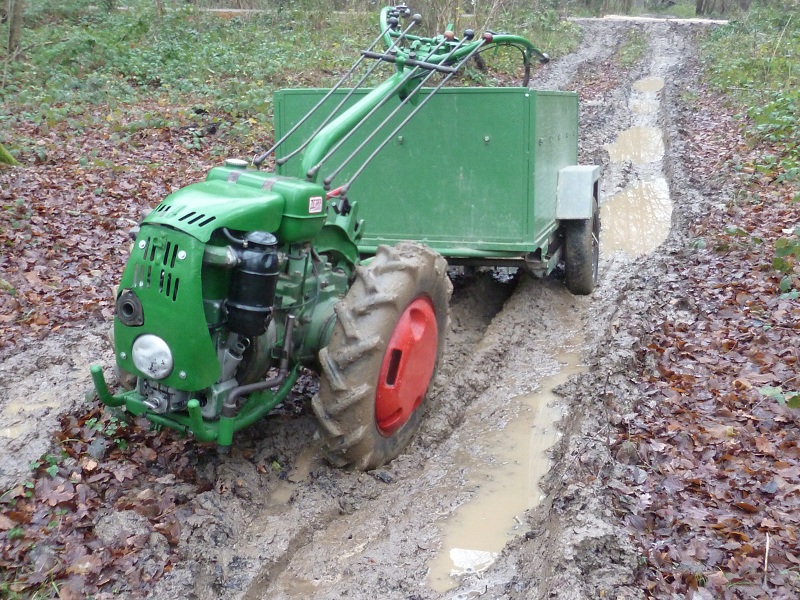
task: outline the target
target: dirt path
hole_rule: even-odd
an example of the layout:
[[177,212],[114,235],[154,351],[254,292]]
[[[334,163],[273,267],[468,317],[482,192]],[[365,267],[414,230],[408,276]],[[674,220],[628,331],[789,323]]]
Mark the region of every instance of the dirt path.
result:
[[[618,533],[598,475],[609,466],[609,426],[635,394],[627,374],[634,352],[632,347],[647,314],[647,278],[656,278],[671,249],[682,243],[681,227],[700,207],[700,192],[690,187],[682,170],[675,118],[683,83],[696,76],[691,67],[697,24],[584,20],[585,40],[578,52],[546,67],[534,82],[535,87],[583,90],[581,161],[603,163],[604,231],[614,230],[614,248],[603,248],[602,284],[591,298],[572,297],[557,278],[540,281],[488,272],[456,280],[446,361],[436,382],[431,414],[408,451],[385,468],[365,475],[334,470],[319,460],[311,413],[273,417],[251,428],[251,438],[227,458],[201,452],[193,459],[196,472],[209,484],[204,488],[161,479],[154,489],[187,496],[172,568],[154,586],[152,598],[471,598],[596,598],[599,590],[626,591],[636,568],[636,551]],[[22,351],[1,365],[0,489],[24,479],[27,464],[46,451],[60,414],[82,405],[90,361],[111,362],[100,330],[47,338],[42,344]],[[635,68],[622,70],[613,59],[631,27],[647,38],[647,54]],[[531,468],[546,469],[548,460],[538,439],[544,435],[560,438],[552,453],[552,467],[541,485],[546,493],[542,502]],[[139,521],[101,517],[110,538],[128,535],[142,527]],[[151,537],[146,553],[163,553],[163,537]],[[550,422],[564,414],[557,434]],[[455,580],[447,576],[452,567],[463,571]],[[116,589],[123,595],[129,592],[122,582]]]

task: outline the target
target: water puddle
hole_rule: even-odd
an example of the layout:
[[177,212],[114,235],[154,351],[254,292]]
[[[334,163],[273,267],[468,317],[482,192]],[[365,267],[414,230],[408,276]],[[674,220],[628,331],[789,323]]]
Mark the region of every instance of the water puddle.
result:
[[628,160],[635,164],[643,164],[662,160],[665,149],[661,130],[657,127],[635,126],[621,132],[615,142],[607,146],[611,162],[620,163]]
[[632,86],[633,90],[644,93],[656,93],[660,91],[664,88],[665,82],[663,78],[659,77],[649,77],[636,81]]
[[298,455],[296,463],[285,480],[279,480],[274,489],[270,491],[269,504],[274,506],[277,505],[285,506],[289,503],[293,494],[297,488],[297,484],[307,480],[311,471],[315,464],[317,453],[315,447],[309,446]]
[[0,427],[0,437],[11,439],[16,439],[33,428],[33,424],[30,420],[31,414],[44,410],[48,411],[59,406],[60,401],[56,396],[56,391],[46,392],[37,398],[28,398],[25,400],[9,401],[0,413],[0,419],[6,422],[10,421],[12,422],[21,417],[25,419],[22,423],[4,427]]
[[629,106],[632,112],[641,115],[647,115],[655,113],[658,111],[660,104],[658,101],[647,98],[643,98],[630,101]]
[[663,78],[659,77],[649,77],[635,81],[632,87],[634,92],[629,101],[629,107],[633,113],[640,115],[651,115],[658,111],[660,104],[660,97],[659,93],[664,88],[665,82]]
[[3,416],[11,416],[30,413],[38,411],[42,409],[52,409],[56,408],[60,405],[60,401],[56,396],[56,392],[47,390],[42,393],[39,398],[30,398],[23,400],[10,401],[3,411]]
[[0,428],[0,437],[11,439],[17,439],[25,433],[32,429],[32,424],[28,423],[21,423],[18,424]]
[[492,453],[492,459],[487,464],[466,451],[459,459],[460,466],[467,468],[471,483],[477,487],[477,495],[454,512],[442,526],[442,549],[429,565],[428,585],[436,592],[443,593],[457,586],[456,576],[463,574],[482,571],[492,564],[508,541],[522,532],[524,512],[538,505],[543,497],[538,482],[550,467],[546,452],[560,436],[555,425],[565,412],[559,397],[552,390],[567,381],[569,377],[583,371],[577,352],[565,352],[556,358],[562,367],[559,372],[542,380],[539,391],[515,399],[519,404],[519,414],[501,431],[494,430],[481,437]]
[[[662,130],[657,125],[657,115],[665,82],[662,77],[652,76],[633,82],[629,107],[634,116],[635,126],[620,132],[616,141],[607,146],[610,160],[609,171],[618,173],[617,177],[623,177],[620,168],[629,170],[623,176],[633,181],[624,189],[601,204],[602,233],[601,238],[601,255],[606,258],[619,251],[634,257],[653,251],[667,238],[671,227],[672,205],[668,183],[664,177],[661,162],[664,156],[665,148]],[[623,162],[628,165],[620,167]]]
[[613,196],[601,205],[601,252],[603,257],[608,257],[619,250],[633,257],[652,251],[664,241],[669,233],[671,225],[672,204],[667,181],[662,177],[650,182],[638,182]]

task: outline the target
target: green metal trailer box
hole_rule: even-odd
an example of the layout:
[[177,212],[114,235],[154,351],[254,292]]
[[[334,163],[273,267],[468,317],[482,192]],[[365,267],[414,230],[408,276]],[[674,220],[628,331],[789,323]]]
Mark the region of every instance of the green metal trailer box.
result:
[[[424,118],[412,118],[366,167],[347,192],[350,200],[358,203],[359,216],[366,224],[358,247],[363,254],[372,254],[379,244],[410,240],[424,243],[449,258],[516,257],[542,249],[546,252],[548,240],[557,229],[557,192],[559,173],[563,168],[577,164],[578,136],[578,99],[575,93],[531,90],[527,88],[475,88],[453,87],[439,90],[424,107]],[[275,98],[275,138],[280,139],[328,92],[322,89],[295,89],[278,91]],[[285,157],[317,129],[326,113],[343,99],[349,90],[337,90],[314,116],[280,147],[277,158]],[[363,135],[344,144],[322,168],[320,181],[363,141]],[[341,181],[347,180],[384,138],[380,135],[362,149],[341,173]],[[362,126],[365,133],[374,130],[398,104],[398,99],[383,106]],[[278,168],[279,175],[303,177],[299,154]],[[393,118],[386,131],[403,120],[414,107],[406,105]],[[347,102],[351,105],[370,90],[358,90]]]

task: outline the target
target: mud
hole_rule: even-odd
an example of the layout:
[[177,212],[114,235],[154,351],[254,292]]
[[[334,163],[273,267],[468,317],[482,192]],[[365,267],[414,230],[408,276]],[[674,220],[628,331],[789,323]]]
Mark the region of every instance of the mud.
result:
[[[633,584],[637,566],[637,552],[619,532],[602,484],[604,474],[615,468],[609,445],[610,428],[621,421],[637,394],[628,376],[637,338],[648,325],[648,281],[655,281],[672,252],[684,244],[683,225],[704,210],[703,190],[693,189],[683,170],[676,121],[681,90],[696,77],[693,65],[695,35],[705,25],[655,21],[579,20],[586,33],[579,51],[542,69],[532,83],[537,88],[579,89],[587,73],[613,71],[613,57],[630,27],[639,27],[648,39],[648,54],[639,65],[627,71],[615,70],[613,87],[588,96],[582,105],[581,161],[602,163],[604,169],[601,285],[590,298],[570,295],[557,275],[539,282],[523,274],[508,278],[486,271],[472,277],[456,276],[446,355],[433,390],[429,416],[406,453],[372,474],[347,472],[330,467],[320,459],[311,412],[270,417],[250,428],[248,451],[234,450],[228,457],[206,456],[198,467],[213,489],[194,495],[191,514],[182,522],[178,552],[182,560],[157,583],[150,596],[158,599],[404,598],[571,598],[644,596]],[[21,349],[0,366],[0,489],[25,479],[28,463],[47,451],[60,414],[85,407],[89,363],[112,364],[103,329],[54,335]],[[624,240],[615,243],[612,231],[638,220],[632,229],[645,232],[644,215],[657,214],[656,208],[635,213],[648,189],[656,189],[671,210],[654,215],[662,233],[642,233],[656,243],[644,248]],[[610,155],[630,128],[648,128],[660,152]],[[560,418],[553,448],[529,450],[550,425],[536,415]],[[477,529],[478,521],[485,530],[462,541],[455,532]],[[283,476],[257,469],[257,464],[279,464]],[[546,476],[537,483],[529,461]],[[449,570],[458,567],[462,572],[451,579]],[[104,528],[110,516],[104,515],[97,520]],[[561,373],[567,380],[552,390]]]
[[[568,408],[555,390],[584,369],[578,350],[566,350],[557,355],[558,370],[555,374],[541,379],[537,391],[513,398],[511,408],[517,414],[502,430],[489,425],[481,436],[483,444],[493,449],[488,461],[463,450],[458,460],[459,466],[469,474],[469,483],[477,488],[475,497],[461,506],[439,526],[443,545],[430,564],[428,581],[433,591],[442,592],[455,588],[461,576],[484,571],[493,564],[506,544],[525,530],[524,519],[526,511],[539,505],[544,496],[539,482],[550,466],[548,451],[561,435],[556,425]],[[572,340],[571,348],[581,347]]]

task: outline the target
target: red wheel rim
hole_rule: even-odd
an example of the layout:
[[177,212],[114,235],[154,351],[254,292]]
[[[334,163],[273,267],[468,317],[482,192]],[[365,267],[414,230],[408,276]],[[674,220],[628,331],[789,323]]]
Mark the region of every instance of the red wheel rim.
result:
[[433,372],[436,358],[438,342],[438,327],[433,304],[429,298],[423,296],[415,299],[404,311],[397,323],[391,337],[383,359],[376,394],[376,424],[380,433],[387,437],[392,435],[405,424],[422,401],[429,385]]

